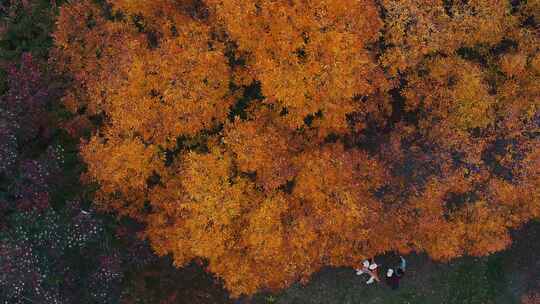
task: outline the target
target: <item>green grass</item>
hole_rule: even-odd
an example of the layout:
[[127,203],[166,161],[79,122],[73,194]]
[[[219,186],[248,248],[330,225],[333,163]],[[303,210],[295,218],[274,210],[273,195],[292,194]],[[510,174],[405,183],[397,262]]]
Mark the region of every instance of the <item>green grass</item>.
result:
[[[457,259],[449,263],[437,263],[422,255],[412,255],[407,257],[408,263],[408,270],[398,290],[392,290],[383,283],[374,285],[365,285],[367,276],[356,276],[352,268],[327,268],[314,275],[310,282],[305,286],[296,284],[278,294],[271,294],[265,293],[256,295],[247,303],[265,304],[270,303],[293,304],[315,303],[372,304],[512,304],[518,304],[520,296],[520,286],[527,275],[526,271],[517,267],[516,255],[533,257],[536,253],[534,249],[526,249],[528,246],[521,246],[483,258],[468,257]],[[384,274],[389,266],[395,266],[393,260],[388,261],[388,257],[381,257],[378,261],[383,264],[380,274]]]

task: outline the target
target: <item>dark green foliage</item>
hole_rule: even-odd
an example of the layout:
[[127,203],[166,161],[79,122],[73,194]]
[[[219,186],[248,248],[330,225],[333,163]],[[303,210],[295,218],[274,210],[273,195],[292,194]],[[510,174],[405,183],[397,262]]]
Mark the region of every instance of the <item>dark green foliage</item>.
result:
[[196,303],[201,304],[228,303],[232,303],[228,298],[227,294],[220,284],[209,274],[204,272],[201,266],[193,263],[181,269],[171,267],[171,259],[163,258],[142,268],[126,272],[127,279],[124,289],[125,293],[123,299],[126,303],[143,304],[166,303]]
[[52,39],[50,34],[53,29],[57,7],[63,3],[61,0],[55,1],[57,6],[52,6],[50,0],[32,0],[25,6],[22,1],[13,1],[5,6],[1,22],[3,23],[4,31],[0,41],[0,61],[12,61],[20,57],[22,53],[29,52],[41,58],[46,58],[48,51],[52,44]]

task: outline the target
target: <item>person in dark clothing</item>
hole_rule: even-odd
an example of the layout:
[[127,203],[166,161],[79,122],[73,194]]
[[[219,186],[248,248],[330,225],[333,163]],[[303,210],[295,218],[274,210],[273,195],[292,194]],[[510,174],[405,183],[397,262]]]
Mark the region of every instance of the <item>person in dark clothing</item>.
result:
[[388,269],[386,279],[386,283],[394,290],[398,289],[399,287],[399,281],[401,278],[397,276],[393,269]]
[[394,290],[398,289],[399,288],[399,284],[401,279],[404,275],[405,274],[406,262],[404,258],[400,256],[401,261],[401,265],[394,271],[392,268],[388,269],[386,279],[386,283]]

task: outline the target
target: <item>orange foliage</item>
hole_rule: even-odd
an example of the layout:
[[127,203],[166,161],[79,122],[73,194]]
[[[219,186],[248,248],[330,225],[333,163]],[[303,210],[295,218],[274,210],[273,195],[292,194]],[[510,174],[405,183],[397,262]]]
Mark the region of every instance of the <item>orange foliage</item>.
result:
[[[206,259],[209,270],[221,277],[233,296],[283,288],[297,281],[306,282],[311,274],[325,266],[353,266],[368,257],[394,250],[401,252],[422,251],[441,261],[464,255],[484,255],[507,248],[511,241],[509,231],[540,216],[540,144],[538,138],[540,95],[540,60],[537,31],[521,24],[536,13],[533,1],[513,12],[508,1],[372,0],[353,1],[165,0],[109,0],[113,13],[88,0],[65,4],[60,10],[52,58],[57,69],[73,79],[63,100],[66,108],[79,115],[65,127],[75,133],[100,117],[89,140],[81,143],[81,156],[88,166],[84,179],[99,185],[95,200],[102,209],[145,222],[145,234],[158,255],[170,254],[179,268],[194,259]],[[261,92],[251,93],[260,85]]]
[[263,110],[255,112],[248,121],[242,121],[238,119],[233,123],[229,124],[225,127],[224,141],[229,148],[235,153],[238,163],[238,169],[244,172],[251,172],[256,174],[257,182],[267,190],[273,190],[293,179],[297,171],[292,163],[292,157],[297,154],[300,148],[298,138],[291,134],[290,130],[284,126],[283,121],[277,114],[267,110]]
[[85,145],[81,152],[83,158],[88,165],[88,179],[100,181],[100,190],[97,194],[96,201],[108,209],[111,208],[123,215],[141,218],[149,190],[147,181],[154,171],[159,172],[163,165],[155,147],[147,146],[138,139],[124,139],[108,135],[106,138],[95,137]]
[[465,177],[458,171],[442,180],[438,179],[431,180],[421,194],[411,199],[411,207],[415,210],[416,216],[413,220],[416,227],[410,231],[414,234],[412,238],[415,245],[419,249],[427,251],[433,258],[446,260],[465,254],[479,256],[506,248],[510,242],[506,218],[491,201],[481,200],[482,194],[476,189],[485,177],[480,175]]
[[79,1],[61,7],[57,23],[57,28],[53,35],[55,46],[52,57],[57,68],[61,72],[69,72],[74,81],[72,85],[64,98],[64,102],[68,109],[75,113],[81,108],[86,108],[92,115],[98,113],[102,110],[103,96],[114,83],[121,79],[120,68],[130,61],[130,57],[120,55],[128,53],[130,49],[136,49],[140,47],[141,40],[135,31],[125,24],[108,22],[100,8],[88,1]]
[[[241,50],[248,54],[247,66],[261,83],[263,95],[267,97],[266,102],[284,108],[288,111],[286,122],[294,128],[303,126],[305,117],[319,112],[321,117],[317,123],[323,136],[331,132],[343,132],[347,130],[346,115],[353,112],[360,112],[367,106],[353,100],[354,96],[369,96],[380,90],[385,91],[390,87],[374,57],[366,48],[367,44],[376,41],[382,24],[373,1],[369,0],[356,1],[336,0],[323,2],[319,1],[270,1],[246,0],[231,1],[211,0],[206,1],[214,14]],[[371,104],[382,100],[370,100]]]
[[390,45],[381,60],[383,65],[388,67],[392,73],[404,72],[420,63],[425,56],[439,53],[450,55],[460,47],[471,47],[477,44],[495,44],[502,40],[509,29],[516,24],[517,19],[509,14],[510,2],[503,0],[446,1],[440,0],[383,0],[383,5],[387,13],[388,20],[385,24],[385,40]]
[[421,105],[421,110],[429,113],[428,119],[449,120],[445,127],[453,127],[455,132],[479,127],[484,128],[493,123],[493,109],[494,99],[490,95],[480,67],[464,60],[455,58],[442,58],[426,63],[427,75],[413,75],[408,79],[409,83],[407,89],[404,93],[407,99],[407,106],[409,110],[414,110]]

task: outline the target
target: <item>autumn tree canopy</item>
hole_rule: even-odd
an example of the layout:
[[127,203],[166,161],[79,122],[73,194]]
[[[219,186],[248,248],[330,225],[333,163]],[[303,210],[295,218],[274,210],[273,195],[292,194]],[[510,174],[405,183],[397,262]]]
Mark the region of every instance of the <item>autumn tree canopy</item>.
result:
[[355,266],[363,259],[392,250],[426,252],[435,259],[446,260],[465,255],[481,256],[504,249],[511,243],[509,230],[540,216],[540,38],[539,2],[410,0],[315,1],[209,0],[109,0],[104,5],[85,0],[64,4],[57,23],[52,64],[72,81],[62,101],[78,120],[93,123],[94,134],[81,144],[81,155],[87,165],[85,181],[97,184],[96,200],[100,208],[144,222],[145,236],[159,255],[171,254],[177,267],[196,259],[208,261],[208,269],[223,279],[233,296],[283,288],[298,280],[304,281],[323,266]]

